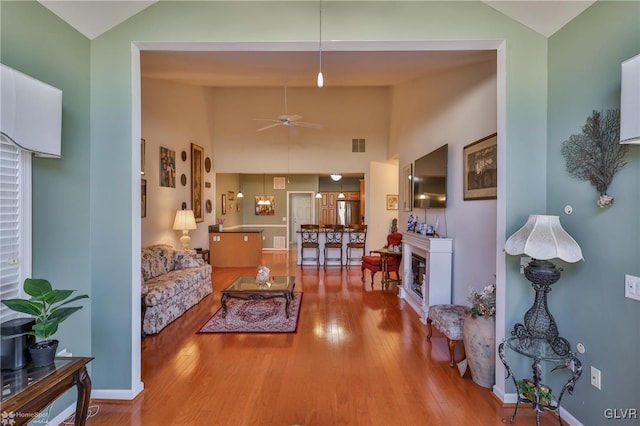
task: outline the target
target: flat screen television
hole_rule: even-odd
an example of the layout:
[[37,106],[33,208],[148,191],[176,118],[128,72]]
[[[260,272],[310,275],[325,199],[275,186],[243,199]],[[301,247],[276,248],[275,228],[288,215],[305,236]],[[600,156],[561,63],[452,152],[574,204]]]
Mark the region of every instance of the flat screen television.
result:
[[439,208],[445,208],[447,196],[447,173],[448,143],[439,148],[419,158],[415,161],[413,177],[413,207],[418,209]]

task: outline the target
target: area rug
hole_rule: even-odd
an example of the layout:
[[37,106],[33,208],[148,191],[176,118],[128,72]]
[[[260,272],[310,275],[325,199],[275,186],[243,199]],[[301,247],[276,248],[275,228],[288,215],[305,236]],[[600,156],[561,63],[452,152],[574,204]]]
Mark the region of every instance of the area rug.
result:
[[289,308],[289,319],[285,315],[285,298],[276,298],[265,300],[243,300],[230,298],[226,301],[228,310],[226,318],[222,318],[222,307],[205,324],[198,333],[296,333],[302,296],[302,292],[296,292]]

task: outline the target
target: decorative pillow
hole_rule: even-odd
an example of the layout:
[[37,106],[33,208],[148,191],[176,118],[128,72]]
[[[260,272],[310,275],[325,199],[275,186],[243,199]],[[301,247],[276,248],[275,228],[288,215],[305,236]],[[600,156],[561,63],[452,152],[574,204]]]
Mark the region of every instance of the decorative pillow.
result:
[[148,248],[143,248],[141,255],[141,269],[143,280],[146,281],[150,279],[166,273],[165,265],[160,257],[155,251]]
[[201,262],[196,258],[195,252],[187,251],[176,251],[175,256],[175,264],[174,266],[175,270],[197,267],[202,266]]

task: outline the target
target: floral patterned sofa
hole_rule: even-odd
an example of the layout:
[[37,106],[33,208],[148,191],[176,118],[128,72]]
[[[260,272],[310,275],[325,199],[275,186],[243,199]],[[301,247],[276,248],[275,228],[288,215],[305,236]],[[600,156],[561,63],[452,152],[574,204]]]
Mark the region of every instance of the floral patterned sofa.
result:
[[177,250],[170,245],[161,244],[147,247],[142,249],[141,269],[142,274],[143,324],[143,334],[156,334],[186,311],[212,292],[211,275],[212,267],[200,259],[195,250]]

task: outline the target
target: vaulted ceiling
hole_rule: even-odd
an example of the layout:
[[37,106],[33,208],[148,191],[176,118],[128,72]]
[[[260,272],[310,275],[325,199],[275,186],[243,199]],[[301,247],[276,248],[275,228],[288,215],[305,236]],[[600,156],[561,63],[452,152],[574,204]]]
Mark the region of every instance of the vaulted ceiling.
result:
[[[141,59],[143,76],[205,86],[230,87],[279,86],[286,83],[290,86],[313,86],[318,68],[318,53],[313,47],[290,52],[232,51],[198,52],[180,51],[143,51]],[[327,86],[391,86],[449,68],[468,65],[494,59],[496,55],[491,51],[431,51],[427,52],[399,51],[331,51],[330,42],[326,42],[322,60]],[[111,0],[39,0],[42,4],[87,37],[93,39],[155,3],[154,0],[115,1]],[[595,1],[551,0],[536,1],[518,0],[501,1],[483,1],[488,5],[543,35],[549,37],[591,5]]]

